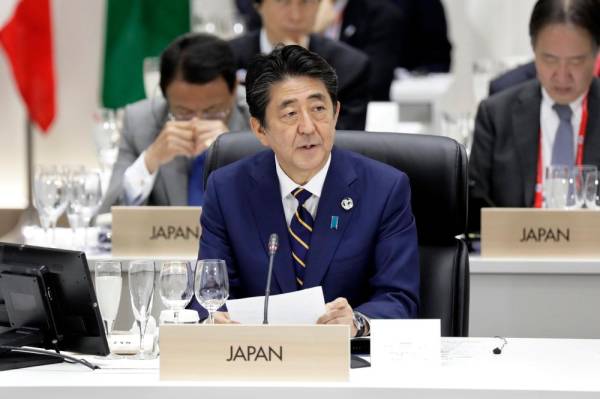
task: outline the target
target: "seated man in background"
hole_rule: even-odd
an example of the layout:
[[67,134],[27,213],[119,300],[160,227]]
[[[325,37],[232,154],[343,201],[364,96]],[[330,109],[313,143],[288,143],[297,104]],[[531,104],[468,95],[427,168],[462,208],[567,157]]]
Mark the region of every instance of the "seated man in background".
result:
[[219,135],[228,131],[240,131],[249,129],[247,110],[236,103],[236,70],[232,52],[227,42],[208,34],[190,34],[178,38],[165,49],[160,59],[160,87],[164,98],[156,97],[140,101],[126,107],[118,158],[114,168],[106,197],[101,208],[101,212],[109,212],[112,205],[203,205],[203,165],[206,149]]
[[322,56],[335,70],[339,79],[339,97],[342,107],[337,128],[351,130],[363,130],[365,126],[367,105],[369,98],[368,88],[369,76],[369,60],[365,54],[345,44],[317,35],[311,34],[319,7],[319,0],[255,0],[255,4],[262,19],[263,28],[259,31],[251,32],[232,40],[231,45],[234,52],[238,69],[246,70],[255,54],[269,54],[274,46],[280,43],[287,44],[298,44]]
[[506,90],[483,101],[478,109],[469,170],[471,231],[478,230],[481,206],[506,207],[540,207],[542,203],[542,190],[543,172],[546,166],[556,164],[587,164],[600,165],[600,82],[594,76],[594,69],[600,41],[600,2],[596,0],[539,0],[535,5],[530,21],[529,31],[534,52],[537,78]]
[[[300,46],[293,45],[276,49],[268,55],[257,57],[249,68],[246,79],[246,96],[251,115],[251,128],[261,143],[270,149],[216,170],[209,178],[201,221],[202,229],[199,257],[203,259],[225,259],[229,271],[230,297],[235,298],[264,295],[267,274],[269,236],[275,232],[279,237],[279,250],[275,258],[271,293],[279,294],[322,285],[327,311],[317,322],[321,324],[349,324],[353,336],[368,334],[368,318],[411,318],[416,316],[419,302],[419,266],[416,227],[412,213],[409,181],[405,174],[389,166],[334,146],[335,126],[341,108],[337,98],[337,76],[324,59]],[[216,316],[217,322],[231,322],[225,312]]]

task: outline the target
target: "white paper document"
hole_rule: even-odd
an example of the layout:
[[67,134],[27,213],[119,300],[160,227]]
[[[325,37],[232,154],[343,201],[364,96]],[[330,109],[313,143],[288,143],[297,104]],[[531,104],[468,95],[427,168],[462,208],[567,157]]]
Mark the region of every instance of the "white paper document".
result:
[[373,367],[390,368],[412,368],[422,366],[428,367],[440,364],[440,348],[441,344],[440,319],[424,320],[379,320],[371,319],[371,360]]
[[[269,324],[316,324],[317,319],[325,313],[325,303],[322,288],[321,286],[289,293],[269,296],[269,303],[268,318]],[[231,319],[242,324],[262,324],[264,312],[264,296],[240,299],[228,300],[226,304]]]

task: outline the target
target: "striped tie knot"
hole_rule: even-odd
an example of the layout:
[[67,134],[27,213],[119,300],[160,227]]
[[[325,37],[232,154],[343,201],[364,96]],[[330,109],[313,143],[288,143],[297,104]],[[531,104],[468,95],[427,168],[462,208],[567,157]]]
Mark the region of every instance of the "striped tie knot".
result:
[[300,206],[304,205],[305,201],[312,196],[312,193],[311,193],[307,190],[301,187],[297,187],[292,193],[292,194],[298,201]]

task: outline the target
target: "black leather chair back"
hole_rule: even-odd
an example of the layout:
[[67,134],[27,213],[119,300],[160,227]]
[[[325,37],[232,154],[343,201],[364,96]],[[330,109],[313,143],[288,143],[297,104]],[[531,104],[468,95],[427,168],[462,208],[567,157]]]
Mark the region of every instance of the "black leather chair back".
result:
[[[412,207],[417,226],[420,254],[421,284],[419,318],[441,318],[443,336],[468,336],[469,278],[468,253],[465,243],[454,237],[465,233],[467,220],[467,158],[464,148],[452,139],[439,136],[392,133],[381,133],[346,131],[337,131],[335,145],[383,162],[405,172],[409,176],[412,193]],[[205,184],[211,171],[252,154],[265,149],[252,134],[222,134],[210,147],[205,165]]]

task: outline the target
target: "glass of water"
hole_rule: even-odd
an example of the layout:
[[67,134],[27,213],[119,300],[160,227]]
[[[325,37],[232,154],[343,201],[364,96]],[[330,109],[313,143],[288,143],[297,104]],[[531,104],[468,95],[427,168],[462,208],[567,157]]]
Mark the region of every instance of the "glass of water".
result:
[[187,306],[191,299],[193,292],[193,275],[190,263],[186,261],[170,261],[162,263],[159,280],[159,290],[162,301],[169,309],[173,311],[173,323],[179,323],[179,312]]
[[154,291],[154,261],[131,261],[129,271],[129,285],[132,308],[139,330],[140,339],[139,346],[139,351],[135,358],[138,359],[150,359],[155,357],[153,352],[148,353],[144,351],[144,341],[146,330],[152,307]]
[[544,207],[549,208],[562,209],[566,208],[569,188],[569,182],[570,168],[565,165],[551,165],[545,168],[545,176],[543,185],[544,199]]
[[196,297],[199,303],[208,311],[209,315],[208,324],[214,324],[214,314],[225,302],[229,295],[229,286],[227,268],[224,260],[216,259],[198,260],[196,265],[194,289]]
[[95,285],[96,295],[101,314],[104,324],[106,334],[110,343],[110,338],[116,319],[120,302],[122,285],[121,263],[117,261],[98,261],[95,265]]

